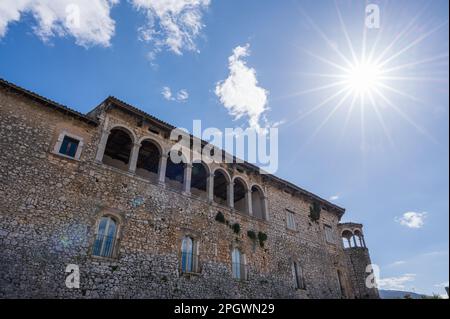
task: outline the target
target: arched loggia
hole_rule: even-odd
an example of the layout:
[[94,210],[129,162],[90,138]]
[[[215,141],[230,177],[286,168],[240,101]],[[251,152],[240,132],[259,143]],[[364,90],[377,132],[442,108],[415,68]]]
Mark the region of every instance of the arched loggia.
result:
[[205,198],[207,197],[207,187],[208,175],[208,171],[205,164],[203,163],[193,163],[192,165],[190,190],[192,194]]
[[102,160],[103,163],[116,168],[126,171],[128,171],[131,153],[133,142],[131,134],[124,129],[120,128],[115,128],[110,131],[104,152]]
[[214,200],[215,202],[223,205],[227,205],[228,204],[229,180],[226,176],[224,172],[221,170],[216,170],[214,173],[213,194]]
[[153,142],[149,140],[144,140],[141,144],[138,157],[136,168],[136,174],[142,177],[153,180],[158,180],[159,167],[161,158],[161,152],[159,147]]
[[245,214],[249,214],[248,199],[248,190],[245,183],[239,178],[235,178],[233,182],[233,192],[234,208],[238,211]]
[[182,162],[176,163],[172,161],[171,157],[170,155],[167,159],[167,163],[166,168],[165,177],[166,184],[167,184],[171,187],[178,189],[183,189],[184,179],[184,172],[186,165],[186,164]]

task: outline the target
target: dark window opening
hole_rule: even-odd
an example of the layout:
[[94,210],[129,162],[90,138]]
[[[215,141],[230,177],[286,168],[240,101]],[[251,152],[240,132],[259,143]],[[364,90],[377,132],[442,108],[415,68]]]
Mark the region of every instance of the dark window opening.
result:
[[76,154],[79,144],[79,140],[66,136],[64,136],[59,152],[61,154],[74,158]]
[[159,149],[153,142],[149,141],[143,141],[140,148],[138,158],[136,169],[136,174],[143,177],[151,179],[157,179],[157,175],[159,171],[160,153]]
[[195,163],[192,165],[191,182],[191,193],[201,196],[205,196],[206,195],[207,187],[207,171],[203,163]]
[[167,183],[171,186],[175,188],[181,188],[184,182],[184,174],[185,164],[181,162],[177,164],[173,162],[170,157],[167,160],[166,174],[165,175]]
[[114,167],[125,170],[128,170],[128,165],[130,157],[132,146],[132,140],[129,135],[124,130],[118,129],[113,129],[109,135],[107,144],[105,150],[103,159],[103,163],[107,164]]
[[220,171],[216,171],[214,174],[214,188],[213,192],[214,196],[214,201],[218,203],[223,205],[227,205],[228,193],[228,182],[224,174]]
[[248,212],[247,197],[247,190],[244,184],[241,180],[235,178],[233,190],[234,196],[234,208],[239,211],[247,214]]
[[148,131],[154,134],[158,135],[161,133],[157,130],[152,128],[148,128]]

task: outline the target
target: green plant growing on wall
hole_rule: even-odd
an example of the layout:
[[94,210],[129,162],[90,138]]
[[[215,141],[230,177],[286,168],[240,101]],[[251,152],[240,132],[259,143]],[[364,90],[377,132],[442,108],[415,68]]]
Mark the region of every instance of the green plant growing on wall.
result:
[[237,223],[236,223],[232,225],[233,232],[236,234],[239,234],[241,229],[240,230],[240,225]]
[[320,218],[321,207],[319,203],[315,202],[314,202],[312,206],[310,206],[310,212],[309,217],[310,217],[312,221],[317,222]]
[[267,239],[267,234],[266,234],[262,232],[258,232],[258,236],[259,242],[261,247],[264,247],[264,243]]
[[225,223],[225,218],[222,212],[219,211],[216,216],[215,219],[217,221],[221,223]]

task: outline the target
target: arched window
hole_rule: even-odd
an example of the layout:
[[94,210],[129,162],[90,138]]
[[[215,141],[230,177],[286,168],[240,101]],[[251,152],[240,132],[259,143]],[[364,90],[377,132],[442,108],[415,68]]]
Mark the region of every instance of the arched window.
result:
[[167,160],[166,172],[165,173],[166,179],[166,183],[167,183],[172,187],[179,189],[182,189],[184,181],[184,176],[185,164],[182,162],[178,163],[174,163],[171,158],[170,155]]
[[191,180],[191,193],[197,195],[197,196],[206,197],[207,195],[206,190],[207,192],[207,180],[208,176],[207,171],[205,167],[205,164],[201,163],[193,163],[192,167]]
[[181,273],[193,273],[198,271],[198,259],[196,243],[191,237],[187,236],[183,238],[181,248]]
[[265,209],[264,196],[262,192],[259,187],[253,186],[251,190],[252,202],[252,212],[254,217],[260,219],[266,219]]
[[112,129],[109,135],[104,153],[102,162],[105,164],[127,171],[129,163],[132,146],[133,142],[130,134],[123,129],[119,128],[114,128],[116,129]]
[[214,174],[214,188],[213,193],[214,197],[214,201],[218,203],[223,205],[227,205],[228,196],[229,182],[223,172],[219,170],[216,170]]
[[247,274],[246,259],[244,254],[242,254],[240,250],[236,248],[235,247],[232,251],[232,274],[234,279],[243,280],[247,280]]
[[353,247],[352,236],[353,238],[353,233],[351,231],[347,230],[346,230],[344,231],[343,231],[341,236],[343,241],[343,244],[344,248],[349,248]]
[[295,288],[298,289],[305,289],[305,285],[303,269],[298,263],[299,262],[294,261],[291,266],[292,270],[292,274],[294,279]]
[[149,140],[144,140],[141,144],[138,157],[136,169],[136,174],[142,177],[154,180],[158,180],[159,166],[161,155],[159,148],[153,142]]
[[93,247],[93,255],[103,257],[113,257],[117,238],[117,222],[112,217],[108,216],[103,216],[100,221],[98,225],[96,236]]
[[244,182],[239,178],[235,178],[233,186],[234,200],[234,208],[239,211],[245,214],[248,214],[248,204],[247,193],[248,195],[247,189]]

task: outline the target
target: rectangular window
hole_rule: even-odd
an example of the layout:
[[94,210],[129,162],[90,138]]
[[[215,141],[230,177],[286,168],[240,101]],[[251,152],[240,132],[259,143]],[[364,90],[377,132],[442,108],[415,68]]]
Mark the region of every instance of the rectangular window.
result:
[[333,245],[335,243],[333,230],[331,226],[327,225],[324,225],[325,234],[326,240],[328,243],[332,243]]
[[296,289],[305,289],[305,284],[304,280],[303,269],[297,262],[293,262],[292,267],[292,273],[294,278],[295,286]]
[[234,279],[243,280],[247,280],[247,271],[245,255],[241,253],[241,251],[235,248],[232,252],[232,274]]
[[286,216],[287,228],[291,230],[296,230],[295,215],[294,213],[290,211],[286,211]]
[[75,158],[76,153],[79,145],[79,140],[72,138],[68,136],[64,136],[59,152],[60,154]]

